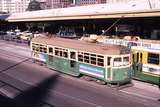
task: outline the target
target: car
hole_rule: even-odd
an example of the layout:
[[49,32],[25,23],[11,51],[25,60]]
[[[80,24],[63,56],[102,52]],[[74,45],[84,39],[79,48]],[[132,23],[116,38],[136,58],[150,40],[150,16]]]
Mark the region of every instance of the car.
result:
[[20,35],[20,39],[22,40],[26,40],[27,41],[31,39],[31,35],[22,34],[24,35]]
[[16,39],[16,33],[12,31],[7,31],[7,36],[6,34],[5,39],[10,40]]
[[31,32],[27,31],[24,31],[26,32],[22,32],[24,33],[20,35],[21,40],[27,40],[25,41],[32,40],[30,39],[34,36],[33,35]]

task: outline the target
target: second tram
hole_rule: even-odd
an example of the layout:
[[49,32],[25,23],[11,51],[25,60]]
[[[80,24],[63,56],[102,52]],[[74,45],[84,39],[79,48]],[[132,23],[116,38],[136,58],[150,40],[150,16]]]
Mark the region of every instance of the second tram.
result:
[[136,38],[132,40],[118,39],[112,39],[106,38],[99,41],[104,43],[118,45],[129,46],[127,47],[131,48],[132,54],[132,58],[131,56],[132,62],[132,78],[136,79],[150,83],[160,85],[160,41],[156,40],[149,40],[141,39],[137,37]]

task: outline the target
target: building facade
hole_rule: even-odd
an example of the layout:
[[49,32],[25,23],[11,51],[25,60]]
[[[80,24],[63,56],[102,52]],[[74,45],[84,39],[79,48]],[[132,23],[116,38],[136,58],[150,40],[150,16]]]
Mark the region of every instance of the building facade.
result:
[[106,0],[107,3],[118,3],[123,2],[124,3],[132,0]]
[[101,4],[106,3],[106,0],[77,0],[76,4],[79,5],[83,5],[96,4]]
[[12,9],[11,4],[11,0],[0,0],[0,11],[3,12],[7,12],[11,11],[11,7]]
[[72,6],[74,2],[74,0],[46,0],[46,4],[48,9],[55,8],[63,8]]
[[74,6],[81,5],[97,4],[109,3],[113,3],[126,2],[131,1],[129,0],[41,0],[46,2],[46,6],[48,9],[55,8],[61,8]]
[[29,2],[32,0],[0,0],[0,11],[9,13],[13,13],[22,12],[26,11],[26,7],[27,9]]
[[[42,10],[43,9],[47,9],[58,8],[62,8],[75,6],[84,5],[95,4],[112,3],[126,3],[130,1],[133,1],[131,0],[35,0],[39,2],[40,2]],[[0,12],[14,13],[17,12],[25,12],[27,8],[29,3],[34,0],[0,0]],[[156,8],[160,6],[160,0],[145,0],[150,3],[151,7],[150,5],[151,8]],[[132,0],[134,1],[136,0]]]

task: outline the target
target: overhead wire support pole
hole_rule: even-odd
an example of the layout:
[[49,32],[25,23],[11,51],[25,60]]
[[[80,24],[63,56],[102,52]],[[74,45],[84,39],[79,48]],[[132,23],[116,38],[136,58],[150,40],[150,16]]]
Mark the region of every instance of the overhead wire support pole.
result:
[[103,35],[107,32],[116,24],[124,17],[122,15],[122,17],[116,20],[109,28],[104,31],[101,35]]

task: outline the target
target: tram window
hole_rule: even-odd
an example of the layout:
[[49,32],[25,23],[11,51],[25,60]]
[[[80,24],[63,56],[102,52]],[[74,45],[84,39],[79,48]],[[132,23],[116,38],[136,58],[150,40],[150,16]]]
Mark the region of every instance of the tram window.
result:
[[121,58],[116,58],[115,57],[114,62],[121,62]]
[[72,59],[76,59],[76,53],[74,52],[70,52],[70,58]]
[[43,48],[43,52],[46,53],[47,53],[47,48]]
[[92,64],[96,65],[96,57],[91,56],[91,64]]
[[36,51],[39,52],[40,50],[39,46],[38,48],[37,46]]
[[36,48],[33,44],[32,46],[32,50],[35,50]]
[[63,52],[63,57],[67,58],[68,57],[68,53],[67,52]]
[[58,56],[62,56],[62,51],[59,51],[60,55]]
[[148,53],[148,63],[153,64],[159,65],[160,60],[159,62],[159,56],[160,58],[159,54]]
[[122,62],[121,64],[122,59],[120,57],[118,58],[114,58],[114,66],[116,67],[121,66]]
[[96,57],[96,54],[91,54],[90,53],[91,57]]
[[96,57],[103,58],[105,58],[103,56],[99,55]]
[[78,61],[84,62],[83,61],[83,55],[80,55],[79,53],[78,57]]
[[47,48],[42,45],[40,45],[40,52],[47,53]]
[[84,62],[89,63],[89,53],[84,53]]
[[128,57],[123,57],[123,65],[128,65],[129,63],[129,57],[127,56]]
[[59,50],[59,48],[55,47],[55,50]]
[[84,53],[85,56],[89,56],[89,53]]
[[57,50],[55,50],[55,55],[58,56],[59,56],[59,51]]
[[51,53],[53,53],[53,48],[51,47],[49,47],[49,53],[53,54]]
[[111,62],[110,64],[111,60],[111,57],[107,57],[107,65],[110,66]]
[[123,60],[125,62],[129,62],[129,57],[124,57]]
[[42,47],[40,47],[40,52],[42,52]]
[[89,63],[89,56],[84,56],[84,62]]
[[100,66],[104,66],[104,60],[100,58],[98,58],[98,63],[96,63]]

